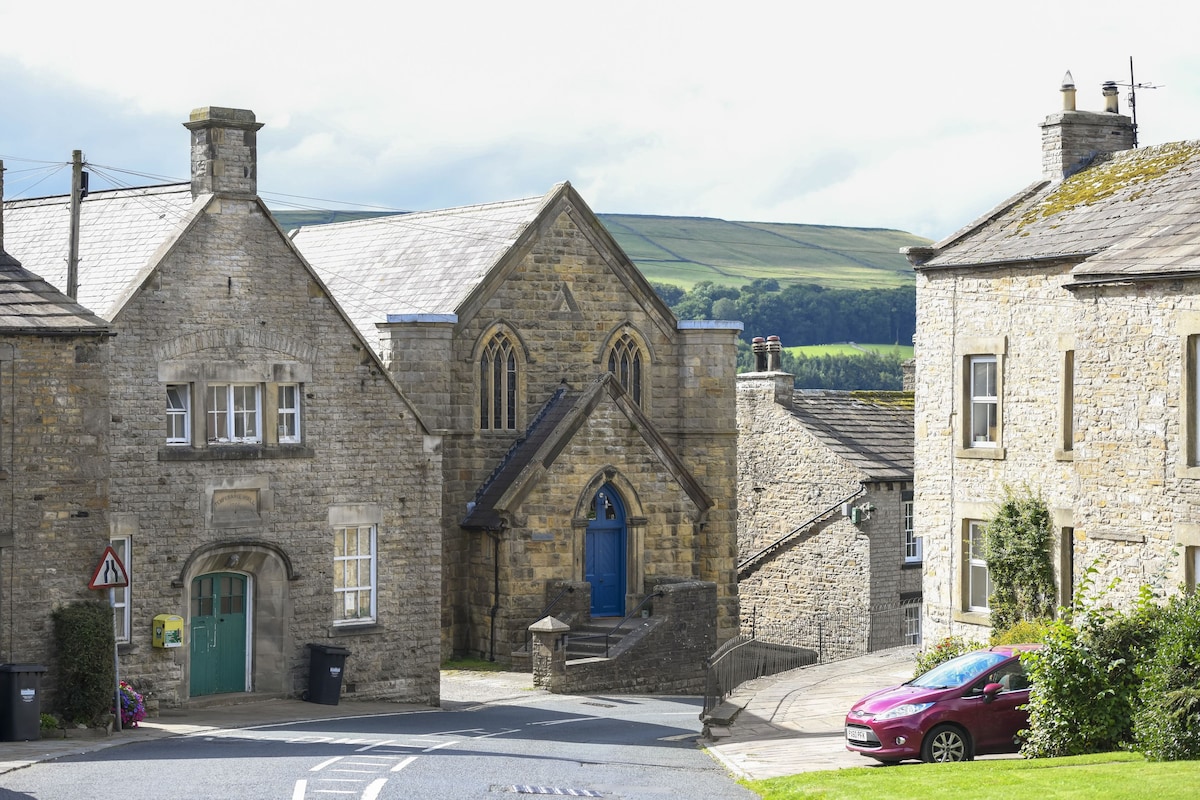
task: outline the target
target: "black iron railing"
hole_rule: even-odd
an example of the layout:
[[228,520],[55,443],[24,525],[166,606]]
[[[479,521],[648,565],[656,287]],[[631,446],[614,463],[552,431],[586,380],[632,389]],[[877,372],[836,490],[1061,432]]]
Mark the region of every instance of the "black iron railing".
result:
[[742,634],[731,639],[719,648],[706,662],[706,686],[702,719],[740,685],[755,678],[771,675],[816,663],[817,653],[809,649],[766,642],[757,639],[752,635]]
[[641,615],[642,610],[655,598],[664,596],[663,591],[657,591],[648,595],[629,613],[616,625],[602,634],[579,634],[575,635],[567,634],[564,638],[564,646],[569,654],[571,643],[604,639],[604,657],[608,659],[612,639],[627,621]]
[[[555,596],[543,609],[537,616],[534,621],[536,622],[546,618],[559,602],[565,595],[573,593],[576,587],[569,584],[562,587],[560,591]],[[532,655],[531,646],[532,636],[531,632],[527,628],[525,632],[525,648],[526,652]]]

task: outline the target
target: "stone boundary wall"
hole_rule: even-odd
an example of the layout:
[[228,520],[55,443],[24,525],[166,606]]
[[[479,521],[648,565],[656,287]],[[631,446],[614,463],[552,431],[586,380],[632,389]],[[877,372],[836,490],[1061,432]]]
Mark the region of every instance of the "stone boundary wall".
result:
[[555,647],[534,646],[534,679],[555,693],[573,693],[602,691],[674,694],[697,694],[705,691],[705,660],[717,647],[716,613],[717,603],[716,583],[703,581],[682,581],[675,583],[660,583],[653,589],[663,594],[653,601],[651,620],[626,636],[609,659],[583,659],[570,663],[564,663],[560,639]]

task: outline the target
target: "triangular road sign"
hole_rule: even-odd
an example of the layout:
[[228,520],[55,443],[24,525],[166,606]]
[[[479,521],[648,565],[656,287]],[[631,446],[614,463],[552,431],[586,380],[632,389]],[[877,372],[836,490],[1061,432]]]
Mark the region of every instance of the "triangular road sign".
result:
[[112,547],[107,546],[103,555],[88,586],[91,589],[97,589],[121,587],[129,586],[129,578],[124,566]]

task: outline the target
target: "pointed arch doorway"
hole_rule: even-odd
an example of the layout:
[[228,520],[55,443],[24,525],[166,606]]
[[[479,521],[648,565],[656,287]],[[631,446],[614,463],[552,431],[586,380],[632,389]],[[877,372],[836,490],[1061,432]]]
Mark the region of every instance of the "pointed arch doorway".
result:
[[591,616],[596,617],[623,616],[625,612],[626,582],[626,549],[627,533],[625,505],[611,483],[605,483],[595,494],[588,512],[588,522],[585,535],[585,579],[591,586]]

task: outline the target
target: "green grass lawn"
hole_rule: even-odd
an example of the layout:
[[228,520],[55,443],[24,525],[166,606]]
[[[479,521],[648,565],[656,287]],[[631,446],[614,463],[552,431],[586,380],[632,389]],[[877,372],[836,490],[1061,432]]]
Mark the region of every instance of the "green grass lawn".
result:
[[913,347],[892,344],[839,343],[832,344],[786,347],[782,349],[794,356],[803,355],[807,357],[816,357],[828,355],[847,356],[860,355],[865,350],[884,354],[899,353],[903,359],[910,359],[913,355]]
[[866,767],[815,772],[760,781],[742,782],[766,800],[798,800],[817,797],[823,800],[961,800],[1016,799],[1043,800],[1113,800],[1131,798],[1162,800],[1196,797],[1200,792],[1200,761],[1148,762],[1139,754],[1123,752],[1065,758],[987,760],[956,764],[907,764],[894,767]]

